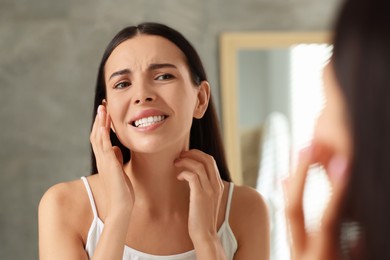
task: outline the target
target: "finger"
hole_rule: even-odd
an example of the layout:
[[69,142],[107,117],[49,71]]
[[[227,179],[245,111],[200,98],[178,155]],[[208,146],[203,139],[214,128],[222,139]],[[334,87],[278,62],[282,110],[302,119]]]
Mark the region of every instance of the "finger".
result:
[[98,109],[99,123],[99,127],[106,127],[106,120],[107,116],[106,109],[103,105],[100,105]]
[[339,156],[334,156],[330,161],[328,165],[327,170],[328,174],[333,185],[333,189],[331,197],[323,216],[322,225],[323,230],[322,235],[324,240],[333,242],[333,238],[336,232],[338,232],[338,226],[340,213],[340,209],[344,196],[345,190],[347,185],[348,165],[348,161],[346,158]]
[[289,196],[290,192],[289,190],[290,180],[291,176],[290,178],[289,176],[284,178],[281,181],[282,189],[284,200],[286,206],[289,205]]
[[188,158],[180,158],[175,161],[175,166],[184,168],[185,170],[193,173],[199,176],[200,185],[203,191],[204,190],[210,192],[212,191],[211,185],[209,180],[207,176],[206,170],[203,164],[202,163],[192,159]]
[[109,132],[105,127],[100,127],[100,132],[102,145],[99,150],[98,148],[99,157],[99,161],[97,161],[97,162],[106,164],[104,165],[105,169],[101,169],[106,172],[111,173],[115,173],[124,172],[123,169],[123,159],[121,151],[119,147],[113,147],[110,139]]
[[311,151],[309,147],[301,152],[298,164],[294,175],[289,178],[287,191],[288,201],[286,212],[290,228],[291,236],[293,247],[295,251],[302,252],[306,246],[307,240],[307,236],[305,228],[303,206],[303,196],[305,183],[307,174],[311,160]]
[[178,175],[178,179],[182,181],[184,180],[188,182],[191,192],[191,198],[193,195],[192,191],[193,192],[197,193],[195,194],[199,194],[201,193],[203,189],[202,190],[201,184],[199,179],[199,175],[198,175],[195,173],[188,171],[183,171]]
[[107,128],[107,123],[110,119],[105,107],[101,104],[98,108],[98,123],[97,127],[98,129],[95,141],[96,151],[96,152],[100,158],[102,158],[108,154],[115,159],[116,157],[113,150],[112,149],[112,144],[110,138],[109,129],[111,128]]
[[100,135],[99,125],[100,123],[102,106],[100,105],[99,104],[96,115],[92,129],[90,137],[90,141],[92,146],[93,151],[95,155],[97,164],[99,164],[101,156],[101,147],[102,145]]
[[107,104],[105,100],[103,100],[103,103],[106,116],[105,117],[105,127],[108,129],[110,129],[111,125],[111,118],[106,106]]
[[112,144],[110,138],[109,131],[105,126],[101,126],[100,129],[100,135],[101,139],[102,147],[103,152],[113,152],[112,149]]
[[289,200],[291,201],[291,205],[296,204],[300,205],[301,207],[304,190],[305,183],[307,175],[308,170],[311,163],[311,152],[310,148],[305,148],[307,149],[302,150],[300,154],[297,166],[293,175],[289,177],[289,184],[288,182],[289,187],[288,190],[290,191],[289,196]]
[[313,142],[311,146],[312,160],[313,161],[319,164],[323,165],[327,165],[330,159],[334,153],[334,149],[328,144],[318,140],[314,142]]
[[105,125],[106,117],[105,107],[103,105],[99,105],[98,108],[95,129],[96,131],[94,137],[93,141],[92,139],[95,154],[97,158],[103,158],[102,152],[103,146],[103,138],[105,131],[103,131],[104,125]]
[[94,122],[91,130],[90,138],[90,142],[93,143],[95,140],[96,136],[98,132],[98,128],[99,128],[98,126],[99,122],[98,124],[99,118],[99,108],[98,106],[97,112],[95,116]]
[[190,158],[200,162],[203,164],[206,170],[207,176],[210,181],[212,188],[217,191],[223,191],[224,187],[223,182],[220,176],[218,168],[214,158],[211,156],[201,151],[196,149],[192,149],[192,150],[182,152],[181,155],[182,158]]

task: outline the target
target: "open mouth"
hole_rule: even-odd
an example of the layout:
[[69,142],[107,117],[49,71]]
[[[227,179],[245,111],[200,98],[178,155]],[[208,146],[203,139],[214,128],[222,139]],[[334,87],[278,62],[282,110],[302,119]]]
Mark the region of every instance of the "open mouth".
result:
[[165,120],[168,116],[164,115],[161,115],[157,116],[152,116],[141,118],[132,122],[131,123],[132,126],[139,128],[146,127],[160,122]]

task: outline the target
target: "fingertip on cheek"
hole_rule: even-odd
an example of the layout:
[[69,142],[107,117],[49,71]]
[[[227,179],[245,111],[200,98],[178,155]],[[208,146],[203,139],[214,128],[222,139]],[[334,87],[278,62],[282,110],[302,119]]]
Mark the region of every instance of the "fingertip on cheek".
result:
[[328,171],[329,178],[330,178],[332,182],[336,182],[340,181],[345,178],[347,174],[348,164],[348,160],[344,156],[338,155],[334,155],[329,162],[327,167]]

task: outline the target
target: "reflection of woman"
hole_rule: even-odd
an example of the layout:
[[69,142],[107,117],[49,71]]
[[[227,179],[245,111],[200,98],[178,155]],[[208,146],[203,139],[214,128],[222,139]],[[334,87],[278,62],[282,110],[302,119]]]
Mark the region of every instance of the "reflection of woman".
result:
[[[335,27],[334,52],[330,63],[326,68],[324,74],[326,105],[318,121],[312,146],[302,152],[296,174],[287,181],[288,219],[291,228],[293,256],[298,259],[390,259],[390,252],[388,243],[390,211],[390,170],[389,166],[390,154],[390,84],[390,17],[388,13],[388,2],[379,0],[347,0],[343,6]],[[314,163],[322,164],[328,172],[333,188],[333,193],[324,214],[320,232],[316,234],[305,233],[302,205],[302,199],[304,184],[308,167]]]
[[213,106],[210,97],[210,89],[203,67],[195,50],[181,34],[163,25],[151,23],[145,23],[135,27],[127,27],[117,34],[106,49],[99,70],[96,92],[94,121],[91,134],[93,169],[94,174],[81,180],[55,185],[43,197],[39,209],[40,259],[157,259],[267,259],[269,254],[267,212],[263,201],[257,192],[245,187],[236,187],[231,184]]

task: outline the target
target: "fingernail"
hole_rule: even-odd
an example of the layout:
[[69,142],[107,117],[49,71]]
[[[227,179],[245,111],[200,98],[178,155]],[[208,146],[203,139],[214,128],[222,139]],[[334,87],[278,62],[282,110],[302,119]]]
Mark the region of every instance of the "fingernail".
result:
[[97,112],[100,116],[101,113],[103,108],[102,105],[99,105],[97,111]]
[[347,171],[348,161],[345,157],[339,155],[335,155],[337,156],[332,157],[328,164],[328,174],[332,181],[339,181],[343,178],[345,177]]

